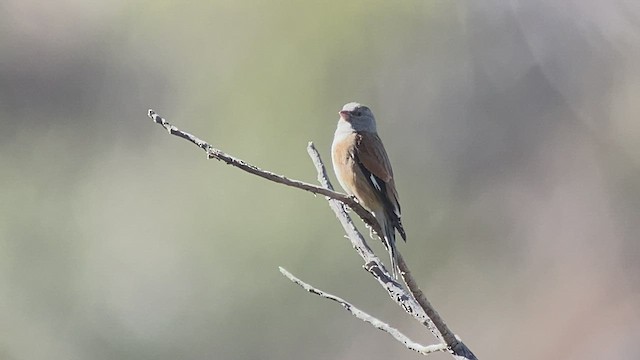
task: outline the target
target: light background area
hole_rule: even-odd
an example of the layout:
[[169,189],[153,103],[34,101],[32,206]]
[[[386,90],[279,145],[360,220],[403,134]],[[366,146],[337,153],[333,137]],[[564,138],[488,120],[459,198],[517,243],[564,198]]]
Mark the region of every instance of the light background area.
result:
[[[145,115],[148,107],[220,148],[264,168],[309,182],[316,179],[304,147],[313,140],[326,160],[340,106],[356,100],[372,107],[396,173],[408,242],[399,247],[434,305],[480,359],[640,359],[640,260],[640,3],[636,0],[588,1],[303,1],[58,1],[2,0],[0,14],[0,358],[9,360],[56,359],[420,359],[386,335],[351,317],[336,305],[308,294],[286,281],[277,270],[280,265],[311,283],[348,300],[426,344],[433,337],[400,311],[365,272],[323,199],[257,179],[216,161],[207,161],[196,147],[167,135]],[[385,261],[386,255],[377,242],[372,242]]]

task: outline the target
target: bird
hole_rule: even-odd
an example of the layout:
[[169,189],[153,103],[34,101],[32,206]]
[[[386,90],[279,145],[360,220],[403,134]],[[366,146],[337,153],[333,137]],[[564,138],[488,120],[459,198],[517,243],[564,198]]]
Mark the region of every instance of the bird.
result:
[[356,102],[349,102],[339,112],[338,122],[331,148],[332,162],[335,174],[342,188],[350,195],[354,196],[360,204],[374,215],[382,230],[382,240],[389,253],[391,264],[391,272],[394,278],[398,279],[398,258],[395,239],[396,229],[406,243],[406,234],[401,221],[401,211],[392,168],[384,146],[377,132],[375,117],[369,107]]

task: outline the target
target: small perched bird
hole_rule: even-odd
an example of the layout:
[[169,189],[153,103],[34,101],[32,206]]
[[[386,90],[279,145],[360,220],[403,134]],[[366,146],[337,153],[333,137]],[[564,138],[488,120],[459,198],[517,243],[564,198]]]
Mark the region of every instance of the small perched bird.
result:
[[401,211],[395,186],[392,168],[382,142],[377,133],[374,115],[368,107],[355,102],[351,102],[345,105],[339,113],[340,116],[332,145],[332,162],[338,181],[347,193],[356,197],[360,204],[372,213],[378,221],[382,229],[383,241],[390,255],[392,275],[396,278],[398,273],[397,254],[395,242],[395,234],[396,228],[405,242],[406,235],[401,222]]

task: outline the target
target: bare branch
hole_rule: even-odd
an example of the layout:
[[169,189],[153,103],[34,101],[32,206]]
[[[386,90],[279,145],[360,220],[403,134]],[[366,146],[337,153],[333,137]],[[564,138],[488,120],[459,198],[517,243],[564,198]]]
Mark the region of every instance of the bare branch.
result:
[[353,246],[365,262],[364,268],[375,277],[383,288],[388,292],[389,296],[409,314],[429,328],[436,337],[445,344],[447,349],[457,359],[477,360],[475,356],[458,337],[451,332],[419,288],[402,257],[398,254],[399,266],[404,280],[412,294],[406,293],[401,284],[394,280],[376,255],[371,250],[345,210],[342,204],[349,206],[362,220],[378,234],[382,233],[379,225],[371,213],[362,207],[353,197],[334,191],[328,179],[324,165],[315,147],[310,142],[307,149],[316,167],[318,174],[318,179],[323,187],[288,178],[259,168],[244,161],[231,156],[213,147],[209,144],[193,135],[183,131],[174,126],[150,109],[147,114],[153,121],[162,126],[171,134],[189,141],[204,150],[209,158],[213,158],[221,161],[250,173],[274,182],[297,188],[327,197],[330,205],[346,232]]
[[148,109],[148,116],[156,123],[164,127],[170,134],[184,139],[196,145],[206,152],[208,158],[222,161],[229,165],[239,168],[247,172],[277,183],[305,190],[315,194],[319,194],[339,201],[345,204],[351,208],[369,225],[374,224],[378,226],[376,221],[372,214],[363,207],[351,196],[301,181],[290,179],[284,176],[263,170],[242,160],[227,154],[195,136],[179,129],[160,116],[151,109]]
[[464,359],[477,359],[471,351],[460,339],[460,338],[451,331],[435,309],[431,304],[424,293],[419,287],[415,279],[409,270],[403,258],[398,253],[398,263],[404,281],[412,295],[424,310],[429,318],[440,333],[445,343],[449,345],[453,354],[461,356]]
[[[377,256],[371,251],[363,237],[357,229],[349,216],[337,200],[333,199],[328,199],[330,206],[343,226],[353,246],[365,262],[364,268],[375,277],[392,298],[397,303],[409,314],[429,328],[431,332],[446,345],[455,357],[472,360],[476,359],[475,355],[466,346],[447,326],[419,288],[401,255],[398,253],[398,261],[403,278],[412,292],[411,296],[405,292],[401,285],[392,278]],[[329,189],[333,188],[328,178],[326,169],[314,144],[309,142],[307,150],[316,168],[320,184]],[[376,222],[370,225],[378,232],[379,226]],[[421,298],[421,302],[416,301]]]
[[413,341],[403,334],[397,329],[392,327],[380,320],[372,316],[357,308],[350,303],[341,298],[331,294],[327,293],[308,284],[296,277],[285,269],[280,266],[279,271],[292,282],[300,286],[307,291],[338,303],[354,316],[359,319],[370,324],[376,328],[389,334],[398,341],[402,343],[409,349],[424,355],[441,351],[446,351],[448,347],[444,344],[422,345]]

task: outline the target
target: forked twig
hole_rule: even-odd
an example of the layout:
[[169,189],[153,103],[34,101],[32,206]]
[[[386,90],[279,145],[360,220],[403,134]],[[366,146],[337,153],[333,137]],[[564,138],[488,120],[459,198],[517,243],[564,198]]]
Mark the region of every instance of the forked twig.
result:
[[187,140],[201,148],[207,153],[207,157],[216,159],[255,175],[271,181],[326,196],[332,209],[341,223],[354,247],[365,262],[364,268],[372,274],[393,300],[397,303],[409,314],[429,328],[434,335],[441,341],[445,349],[458,359],[477,360],[475,356],[458,337],[453,334],[426,298],[417,285],[402,257],[398,253],[398,262],[403,279],[411,293],[407,293],[403,287],[392,278],[377,256],[373,253],[345,210],[342,204],[349,206],[360,218],[377,233],[381,234],[379,225],[371,213],[362,207],[353,197],[334,191],[328,179],[324,165],[315,147],[310,142],[307,149],[316,167],[318,174],[318,179],[323,186],[321,187],[300,181],[291,179],[259,168],[244,161],[231,156],[213,147],[206,142],[189,133],[182,131],[151,110],[147,114],[153,121],[162,126],[171,134]]
[[280,272],[292,282],[300,286],[305,290],[311,293],[318,295],[323,298],[331,300],[338,303],[354,316],[359,319],[370,324],[374,327],[389,334],[397,340],[405,345],[409,349],[424,355],[436,352],[448,350],[446,344],[421,345],[413,341],[399,331],[380,320],[372,316],[357,308],[350,303],[339,297],[325,292],[312,286],[297,278],[285,269],[280,267]]

